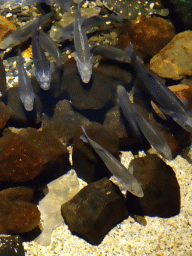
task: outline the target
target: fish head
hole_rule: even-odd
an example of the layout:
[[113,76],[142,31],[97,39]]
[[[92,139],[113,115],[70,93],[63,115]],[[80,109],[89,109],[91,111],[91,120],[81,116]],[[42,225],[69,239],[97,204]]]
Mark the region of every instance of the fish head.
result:
[[50,81],[51,79],[50,74],[47,74],[43,73],[40,78],[39,81],[40,83],[40,87],[44,90],[49,90],[50,86]]
[[81,76],[82,80],[84,83],[88,83],[90,81],[92,73],[92,67],[90,63],[82,63],[81,70]]
[[23,102],[24,106],[27,111],[32,111],[33,110],[34,98],[30,97],[27,96]]
[[130,183],[132,184],[129,184],[129,187],[128,191],[134,195],[138,197],[143,197],[144,195],[144,193],[140,183],[135,179]]

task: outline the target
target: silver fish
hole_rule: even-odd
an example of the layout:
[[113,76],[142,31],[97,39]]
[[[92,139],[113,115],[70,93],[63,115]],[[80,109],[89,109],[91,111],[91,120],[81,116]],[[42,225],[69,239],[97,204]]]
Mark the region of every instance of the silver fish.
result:
[[37,80],[40,84],[40,87],[44,90],[49,90],[50,87],[51,75],[50,63],[46,56],[44,51],[41,46],[38,32],[39,24],[39,19],[37,19],[34,25],[32,40],[32,46],[33,60],[35,68],[35,75]]
[[131,58],[131,62],[133,66],[136,70],[138,74],[143,81],[145,86],[149,92],[153,97],[155,101],[163,113],[164,113],[169,116],[177,123],[186,130],[190,132],[192,132],[192,114],[188,109],[178,98],[172,91],[163,84],[159,77],[151,72],[143,63],[140,59],[135,53],[132,45],[131,42],[127,48],[128,53],[129,53]]
[[74,26],[74,44],[75,48],[74,57],[75,58],[79,74],[80,74],[81,78],[84,83],[88,83],[90,81],[92,73],[92,56],[90,52],[89,45],[85,30],[82,26],[82,22],[81,13],[79,5],[75,15]]
[[62,65],[62,56],[60,51],[56,44],[49,35],[45,33],[41,28],[39,31],[39,38],[41,46],[54,58],[58,67],[61,67]]
[[[123,112],[127,118],[128,122],[130,121],[133,127],[133,128],[137,127],[140,127],[139,128],[145,137],[148,141],[157,151],[157,152],[165,158],[169,160],[173,159],[172,158],[172,153],[170,148],[164,138],[153,126],[140,112],[137,108],[130,100],[126,95],[128,95],[124,87],[118,84],[117,89],[117,93],[120,104],[121,107]],[[131,111],[131,118],[129,118],[130,114]],[[137,129],[136,128],[136,132],[139,133]],[[135,127],[134,126],[134,121],[135,123]],[[124,103],[128,102],[127,103],[127,104]]]
[[22,102],[24,106],[27,111],[32,111],[33,109],[33,107],[35,96],[31,82],[30,78],[28,76],[26,71],[24,67],[24,60],[22,56],[20,48],[18,48],[18,55],[19,53],[18,62],[18,68],[19,86],[19,95]]
[[[32,36],[35,20],[31,21],[26,24],[20,27],[19,27],[13,32],[4,38],[0,45],[0,48],[3,49],[11,48],[16,46],[27,40]],[[47,22],[50,17],[53,14],[49,13],[41,17],[39,24],[39,26],[41,26],[46,22]]]
[[137,180],[121,163],[111,154],[105,149],[93,140],[89,138],[86,132],[84,127],[82,127],[84,134],[85,135],[81,135],[81,139],[85,142],[89,142],[98,155],[99,155],[109,170],[114,176],[116,176],[119,181],[123,187],[123,189],[127,190],[133,194],[139,197],[143,197],[144,195],[143,191],[140,184]]

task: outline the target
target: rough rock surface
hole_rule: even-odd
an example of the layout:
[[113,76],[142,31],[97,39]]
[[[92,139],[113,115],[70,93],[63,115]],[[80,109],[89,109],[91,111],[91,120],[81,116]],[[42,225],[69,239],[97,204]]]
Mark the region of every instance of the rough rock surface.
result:
[[3,190],[0,193],[0,206],[1,210],[0,215],[0,233],[3,234],[7,234],[27,232],[35,228],[38,224],[40,220],[40,212],[35,204],[30,203],[32,197],[34,192],[32,189],[23,187],[19,187],[17,188],[11,188]]
[[123,26],[123,32],[118,41],[118,46],[123,47],[123,48],[127,47],[130,41],[133,43],[135,49],[144,60],[149,60],[171,41],[175,34],[174,27],[171,23],[160,17],[155,16],[149,17],[144,16],[146,15],[138,16],[136,20],[128,23],[124,28]]
[[19,236],[15,235],[1,235],[0,238],[0,255],[3,256],[24,256],[25,254],[24,248],[22,244],[22,240]]
[[150,64],[150,69],[154,72],[161,77],[177,80],[184,78],[186,76],[191,76],[192,74],[192,43],[191,45],[192,38],[192,31],[188,30],[190,31],[185,31],[176,35],[162,50],[151,59]]
[[15,130],[21,134],[18,134],[8,130],[5,132],[3,137],[1,137],[0,142],[0,182],[4,181],[9,182],[24,182],[32,180],[39,175],[42,171],[51,166],[56,166],[55,161],[58,161],[58,159],[62,158],[60,161],[64,168],[68,162],[68,152],[66,146],[62,143],[51,133],[49,129],[38,130],[31,128],[25,128],[27,129]]
[[134,175],[141,184],[144,193],[144,197],[139,198],[127,192],[127,196],[126,201],[129,212],[134,214],[141,215],[155,216],[164,217],[170,217],[179,214],[180,210],[180,190],[179,185],[174,172],[172,168],[156,155],[148,155],[141,158],[137,158],[131,161],[129,169],[133,167]]
[[68,202],[62,205],[61,212],[65,221],[68,225],[71,232],[83,238],[90,243],[94,245],[98,245],[103,239],[108,232],[116,225],[128,217],[128,212],[126,208],[124,199],[118,187],[106,178],[100,180],[90,184],[85,187],[73,198]]
[[3,102],[0,102],[0,129],[3,129],[10,117],[10,112],[9,110]]

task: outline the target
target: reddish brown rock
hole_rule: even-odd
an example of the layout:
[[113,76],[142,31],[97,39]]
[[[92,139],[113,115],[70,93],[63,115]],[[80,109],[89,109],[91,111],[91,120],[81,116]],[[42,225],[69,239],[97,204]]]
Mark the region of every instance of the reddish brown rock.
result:
[[15,188],[11,188],[3,190],[0,193],[0,209],[1,207],[0,216],[0,233],[10,233],[8,234],[27,232],[33,229],[39,224],[40,218],[40,211],[39,211],[37,206],[29,202],[30,201],[34,192],[32,189],[25,187],[19,187]]
[[10,117],[10,111],[5,105],[3,102],[0,102],[0,129],[3,129],[5,126]]
[[141,184],[144,193],[144,197],[140,198],[135,196],[128,192],[127,193],[127,199],[126,201],[129,212],[133,214],[140,215],[144,215],[164,217],[170,217],[179,214],[180,210],[180,190],[179,185],[174,172],[172,168],[156,155],[148,155],[141,158],[136,158],[130,162],[130,166],[133,167],[134,175]]
[[192,74],[192,43],[191,45],[192,37],[192,31],[185,31],[183,32],[178,34],[156,55],[151,59],[150,64],[150,69],[154,72],[161,77],[177,80],[184,78],[186,76],[191,76]]
[[149,17],[142,15],[137,18],[137,20],[130,22],[123,28],[123,32],[118,42],[118,46],[123,48],[127,47],[130,41],[133,43],[135,49],[144,60],[149,60],[156,54],[165,46],[169,43],[174,36],[175,35],[174,26],[163,18],[155,16]]
[[37,130],[32,128],[20,129],[18,134],[8,130],[0,140],[0,182],[4,181],[11,182],[24,182],[32,180],[40,174],[44,170],[45,170],[48,163],[53,166],[56,165],[58,159],[60,159],[60,163],[64,168],[68,162],[68,152],[66,146],[53,136],[53,134],[46,128],[43,130]]

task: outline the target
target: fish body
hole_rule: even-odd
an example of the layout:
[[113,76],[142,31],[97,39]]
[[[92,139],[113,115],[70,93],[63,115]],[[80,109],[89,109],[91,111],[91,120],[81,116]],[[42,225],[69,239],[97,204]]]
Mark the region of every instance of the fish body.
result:
[[88,83],[90,81],[92,73],[92,56],[90,52],[89,45],[85,30],[82,26],[82,21],[81,14],[79,5],[75,15],[74,26],[74,44],[75,48],[74,57],[76,61],[78,71],[80,75],[82,80],[84,83]]
[[100,55],[106,58],[115,60],[128,63],[131,63],[131,59],[130,56],[126,50],[122,49],[112,46],[96,46],[95,48],[94,46],[93,53],[96,55]]
[[81,136],[81,139],[85,142],[89,142],[98,155],[99,155],[109,170],[113,175],[117,177],[124,189],[139,197],[143,197],[144,196],[143,191],[140,184],[134,176],[111,154],[105,149],[93,140],[89,138],[83,126],[82,128],[85,136]]
[[[34,24],[36,20],[32,20],[34,21],[29,22],[26,24],[18,28],[14,31],[4,38],[0,45],[0,48],[3,49],[11,48],[16,46],[27,40],[32,36],[33,32],[33,30]],[[50,17],[51,15],[50,13],[41,17],[40,21],[39,22],[39,26],[43,25]]]
[[41,46],[38,32],[39,24],[39,20],[37,20],[34,25],[34,30],[32,38],[32,46],[33,60],[35,68],[35,75],[37,80],[40,84],[40,86],[43,90],[47,90],[50,88],[51,74],[50,63],[46,56],[44,51],[42,47]]
[[27,111],[32,111],[33,109],[34,100],[35,96],[31,82],[30,78],[28,76],[26,71],[24,67],[24,61],[21,52],[20,47],[18,50],[19,55],[18,66],[19,87],[19,95],[22,102],[24,106]]
[[61,67],[62,65],[62,58],[61,53],[55,42],[52,39],[52,38],[41,29],[39,31],[39,38],[41,46],[54,58],[58,67]]
[[139,134],[138,127],[148,141],[157,151],[157,152],[165,158],[169,160],[173,159],[172,158],[172,155],[171,150],[164,138],[142,114],[137,108],[130,100],[126,91],[124,87],[118,84],[117,89],[117,93],[120,104],[120,106],[127,119],[131,124],[134,130],[136,126],[136,130],[137,134]]
[[188,109],[178,98],[172,91],[163,84],[159,77],[154,74],[146,67],[135,53],[132,44],[130,43],[127,49],[129,53],[131,58],[131,62],[140,77],[143,81],[145,86],[154,99],[157,104],[163,113],[164,113],[172,118],[172,119],[186,130],[190,132],[192,132],[192,114]]

